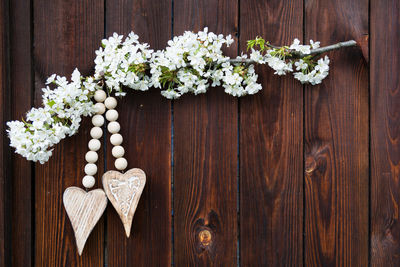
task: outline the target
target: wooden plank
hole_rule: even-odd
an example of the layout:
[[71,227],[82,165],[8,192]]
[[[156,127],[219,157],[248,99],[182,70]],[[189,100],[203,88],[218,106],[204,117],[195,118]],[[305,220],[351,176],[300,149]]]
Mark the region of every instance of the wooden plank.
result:
[[[235,266],[237,261],[237,138],[237,99],[224,93],[222,88],[210,88],[210,92],[205,95],[187,95],[174,102],[174,263],[178,266]],[[174,35],[180,35],[186,30],[200,31],[205,26],[209,26],[209,30],[215,33],[232,34],[234,38],[238,28],[238,2],[225,0],[219,1],[174,0]],[[236,41],[230,48],[226,50],[228,55],[236,57],[237,51]]]
[[[11,105],[11,119],[21,119],[31,107],[33,103],[33,95],[32,52],[31,5],[31,1],[25,0],[10,1],[10,89],[12,94]],[[20,156],[13,154],[11,159],[13,163],[12,168],[12,219],[13,224],[12,231],[12,241],[11,248],[19,253],[12,253],[12,266],[32,266],[32,243],[33,245],[32,212],[33,199],[32,182],[33,177],[32,168],[32,163],[28,161]]]
[[0,119],[0,130],[2,134],[0,136],[0,266],[8,266],[11,264],[10,235],[10,218],[8,205],[9,205],[8,185],[9,167],[10,149],[7,148],[8,139],[4,133],[6,128],[5,124],[9,117],[9,106],[6,104],[9,103],[9,89],[8,91],[9,79],[8,75],[9,73],[9,38],[9,6],[7,1],[2,1],[0,4],[0,106],[1,110]]
[[[57,145],[49,162],[43,165],[36,164],[35,174],[35,266],[102,266],[104,262],[104,225],[102,221],[95,227],[89,238],[82,256],[79,258],[74,237],[73,230],[62,203],[62,196],[65,189],[71,185],[82,187],[81,180],[84,175],[85,155],[87,151],[87,143],[89,139],[90,119],[85,118],[78,135],[61,142]],[[102,1],[86,0],[82,1],[60,0],[51,1],[39,0],[33,0],[34,12],[34,61],[36,105],[41,104],[41,90],[47,77],[53,73],[64,75],[69,78],[74,68],[78,67],[83,75],[92,74],[93,68],[94,50],[98,48],[104,33],[104,7]],[[100,175],[104,170],[101,159],[98,163]],[[100,178],[94,187],[101,187]],[[99,158],[103,157],[101,152]]]
[[[286,77],[274,75],[274,71],[267,66],[259,66],[257,70],[263,90],[254,96],[244,98],[240,102],[240,249],[240,261],[243,266],[250,266],[256,263],[262,266],[302,266],[303,260],[303,176],[302,172],[303,164],[303,92],[301,84],[293,79],[290,74]],[[259,34],[274,44],[279,45],[290,44],[296,37],[301,39],[303,33],[302,29],[303,13],[303,1],[261,1],[253,0],[241,2],[240,49],[246,51],[246,40],[253,39]]]
[[400,2],[395,0],[387,1],[381,1],[371,0],[371,23],[370,56],[371,120],[370,124],[371,130],[371,266],[400,266],[400,228],[399,221],[400,189],[399,185],[400,173],[400,90],[399,76],[400,64],[398,53],[400,42],[399,30],[400,26]]
[[[147,181],[133,220],[130,238],[126,238],[124,228],[116,211],[110,207],[107,212],[107,249],[109,266],[129,266],[133,264],[137,266],[171,266],[171,117],[170,102],[161,96],[159,90],[153,89],[149,92],[133,92],[128,88],[129,93],[118,103],[117,109],[120,115],[118,120],[121,126],[121,133],[124,138],[123,146],[125,147],[129,168],[139,167],[146,173]],[[139,35],[141,42],[148,42],[153,49],[163,49],[171,36],[171,0],[129,0],[127,1],[107,1],[106,16],[106,30],[107,36],[111,35],[114,31],[125,35],[131,31]],[[110,152],[111,145],[108,140],[107,169],[115,170],[113,157]]]
[[[368,153],[368,70],[360,48],[349,48],[330,53],[331,65],[330,75],[318,86],[306,86],[305,91],[305,243],[305,266],[367,266],[368,262],[368,174],[369,170]],[[305,18],[306,39],[320,40],[322,45],[326,45],[349,39],[357,40],[368,32],[368,0],[352,1],[345,0],[329,1],[320,0],[307,3]]]

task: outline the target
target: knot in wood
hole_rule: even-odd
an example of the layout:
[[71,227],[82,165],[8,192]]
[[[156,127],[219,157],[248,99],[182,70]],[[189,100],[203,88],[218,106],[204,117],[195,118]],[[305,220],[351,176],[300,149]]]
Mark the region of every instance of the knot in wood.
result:
[[310,156],[309,155],[306,159],[305,164],[305,172],[309,174],[310,173],[311,173],[316,169],[317,165],[316,161],[315,161],[314,157]]
[[198,235],[199,236],[199,240],[202,246],[204,247],[208,247],[212,242],[212,235],[210,231],[206,229],[202,230],[201,230]]

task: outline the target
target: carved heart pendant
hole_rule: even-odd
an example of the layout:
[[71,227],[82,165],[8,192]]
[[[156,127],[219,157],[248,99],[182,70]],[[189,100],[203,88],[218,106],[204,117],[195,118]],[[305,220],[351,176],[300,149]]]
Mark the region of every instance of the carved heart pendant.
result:
[[136,168],[129,170],[123,174],[117,171],[108,171],[104,174],[102,178],[103,186],[105,192],[108,198],[116,210],[119,215],[124,227],[127,237],[129,237],[133,218],[138,203],[146,182],[146,176],[143,170]]
[[87,192],[79,187],[69,187],[64,191],[63,198],[63,202],[74,231],[79,255],[81,255],[87,239],[96,224],[102,215],[107,205],[107,198],[103,190],[97,189]]

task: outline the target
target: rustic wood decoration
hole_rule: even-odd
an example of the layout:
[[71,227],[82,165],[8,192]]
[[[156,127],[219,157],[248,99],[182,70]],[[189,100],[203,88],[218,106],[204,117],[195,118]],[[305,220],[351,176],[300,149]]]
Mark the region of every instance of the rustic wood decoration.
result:
[[146,182],[146,176],[143,170],[137,168],[129,169],[126,173],[121,173],[117,171],[111,170],[104,174],[102,180],[104,190],[108,198],[116,210],[120,217],[126,232],[126,236],[129,237],[134,214]]
[[64,191],[63,198],[63,202],[74,231],[79,255],[81,255],[87,239],[96,224],[102,215],[107,205],[107,198],[103,190],[97,189],[87,192],[79,187],[69,187]]
[[[368,42],[369,8],[373,18],[385,13],[376,0],[362,1],[337,0],[330,4],[317,0],[315,5],[307,5],[301,0],[287,1],[271,0],[272,4],[254,0],[233,3],[223,0],[196,6],[195,12],[178,12],[197,2],[193,0],[171,1],[144,1],[140,7],[146,13],[145,24],[124,21],[124,17],[137,19],[134,3],[92,3],[88,1],[74,5],[34,0],[19,13],[22,2],[0,5],[0,81],[2,121],[13,148],[26,159],[45,163],[52,155],[59,159],[48,165],[36,165],[35,172],[40,179],[26,179],[30,173],[29,165],[9,156],[8,150],[1,154],[6,160],[0,160],[0,169],[13,161],[11,174],[13,200],[21,200],[9,209],[0,200],[0,266],[59,265],[112,265],[167,266],[173,264],[187,266],[205,265],[246,266],[302,263],[306,265],[389,265],[400,257],[388,257],[397,247],[396,227],[387,224],[387,217],[396,217],[396,201],[390,201],[394,194],[387,194],[397,179],[392,170],[396,160],[397,121],[393,90],[398,84],[387,82],[383,66],[397,67],[394,53],[398,37],[387,40],[374,29]],[[144,171],[129,168],[138,165],[152,178],[143,197],[144,221],[133,227],[139,238],[123,239],[119,222],[112,216],[107,217],[104,231],[91,233],[105,211],[108,197],[121,218],[126,235],[130,236],[133,218],[146,182]],[[255,98],[248,96],[239,103],[212,89],[212,98],[193,102],[187,98],[175,105],[154,95],[128,95],[130,91],[144,91],[158,86],[163,96],[172,99],[187,93],[203,93],[218,84],[219,90],[236,97],[258,93],[264,86],[264,92]],[[356,39],[366,60],[371,43],[371,71],[357,49],[333,54],[331,59],[346,58],[334,72],[338,80],[329,78],[325,84],[313,89],[303,83],[318,84],[329,75],[329,59],[321,54],[332,50],[356,45],[356,41],[336,42],[343,37]],[[74,230],[78,253],[82,254],[88,236],[97,243],[87,255],[71,253],[71,239],[65,236],[65,219],[58,210],[65,184],[71,185],[79,179],[86,191],[73,187],[66,190],[63,201]],[[89,123],[81,121],[81,116],[92,116],[90,138],[75,137],[70,149],[51,150],[60,140],[77,133],[78,126],[89,127]],[[86,52],[97,47],[97,40],[118,30],[127,33],[131,26],[153,46],[163,50],[153,50],[132,32],[125,38],[115,33],[108,39],[104,39],[96,53],[94,73],[87,71],[94,66]],[[207,29],[171,38],[171,32],[182,33],[189,24],[192,30],[209,25],[222,33],[213,34]],[[76,63],[89,77],[74,69],[71,79],[54,74],[44,80],[43,74],[70,71]],[[33,103],[43,103],[43,109],[32,108],[24,120],[4,123],[4,119],[23,116]],[[321,44],[336,43],[323,47],[311,40],[309,45],[303,44],[295,37],[306,40],[321,34]],[[129,123],[129,137],[124,140],[118,119]],[[115,169],[103,176],[104,189],[92,190],[105,170]],[[278,80],[273,76],[289,74],[301,82],[296,84],[285,78]],[[249,45],[250,58],[235,57]],[[0,196],[9,191],[3,180],[0,176]],[[269,65],[275,72],[253,67],[260,64]],[[265,24],[255,23],[266,14],[271,14]],[[382,89],[379,82],[384,81],[383,90],[369,90],[368,72],[372,88]],[[385,24],[397,29],[389,14]],[[267,40],[257,37],[253,40],[255,32],[266,34]],[[117,106],[117,100],[126,94],[124,105]],[[36,219],[36,226],[28,223],[30,214]],[[56,66],[53,55],[57,55],[63,64]],[[17,227],[7,227],[9,216]],[[88,149],[82,162],[75,159]],[[31,27],[31,14],[35,13],[35,27]],[[63,159],[72,151],[75,160]],[[39,71],[31,61],[42,62]],[[221,44],[232,45],[222,52]],[[46,86],[42,95],[38,86]],[[91,11],[79,16],[89,6]],[[395,203],[385,208],[381,203]],[[222,11],[225,19],[217,20]],[[107,140],[112,146],[102,147]],[[262,77],[258,83],[256,71]],[[131,152],[141,157],[129,157]],[[2,105],[4,98],[11,103]]]

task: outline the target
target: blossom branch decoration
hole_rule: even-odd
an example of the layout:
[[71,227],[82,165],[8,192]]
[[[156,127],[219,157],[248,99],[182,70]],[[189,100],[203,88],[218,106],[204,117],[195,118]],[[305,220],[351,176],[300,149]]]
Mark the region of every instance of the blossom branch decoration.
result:
[[[347,47],[352,47],[357,45],[357,42],[354,40],[347,40],[349,41],[341,42],[332,45],[321,47],[315,49],[311,49],[309,54],[303,54],[296,51],[292,51],[292,53],[293,57],[302,58],[312,55],[320,54]],[[228,61],[232,64],[237,64],[241,63],[248,64],[257,64],[258,62],[254,60],[250,59],[231,59]],[[279,49],[280,47],[271,45],[272,48]]]
[[76,68],[72,74],[70,83],[65,77],[54,74],[47,79],[45,88],[43,88],[43,107],[31,109],[22,121],[11,121],[7,123],[10,146],[14,147],[16,152],[29,160],[45,163],[52,154],[53,147],[63,139],[77,133],[83,116],[91,116],[103,107],[99,103],[94,104],[91,99],[101,90],[105,90],[109,95],[124,96],[127,88],[146,92],[150,87],[160,88],[163,96],[169,99],[175,99],[187,93],[201,94],[206,92],[209,87],[222,86],[226,93],[239,97],[256,93],[263,88],[257,81],[258,76],[254,68],[254,64],[268,64],[278,76],[293,72],[294,78],[302,83],[319,84],[329,73],[329,58],[320,55],[336,49],[357,45],[355,41],[351,40],[320,48],[320,42],[310,41],[310,45],[302,45],[296,38],[290,46],[275,47],[260,37],[248,41],[249,55],[243,54],[234,59],[223,55],[222,46],[229,47],[234,41],[230,35],[226,36],[214,34],[206,29],[197,33],[187,32],[168,41],[168,45],[164,50],[154,51],[147,44],[138,42],[138,36],[132,32],[123,40],[123,36],[115,33],[110,38],[102,40],[102,45],[96,52],[95,71],[92,76],[83,77]]

